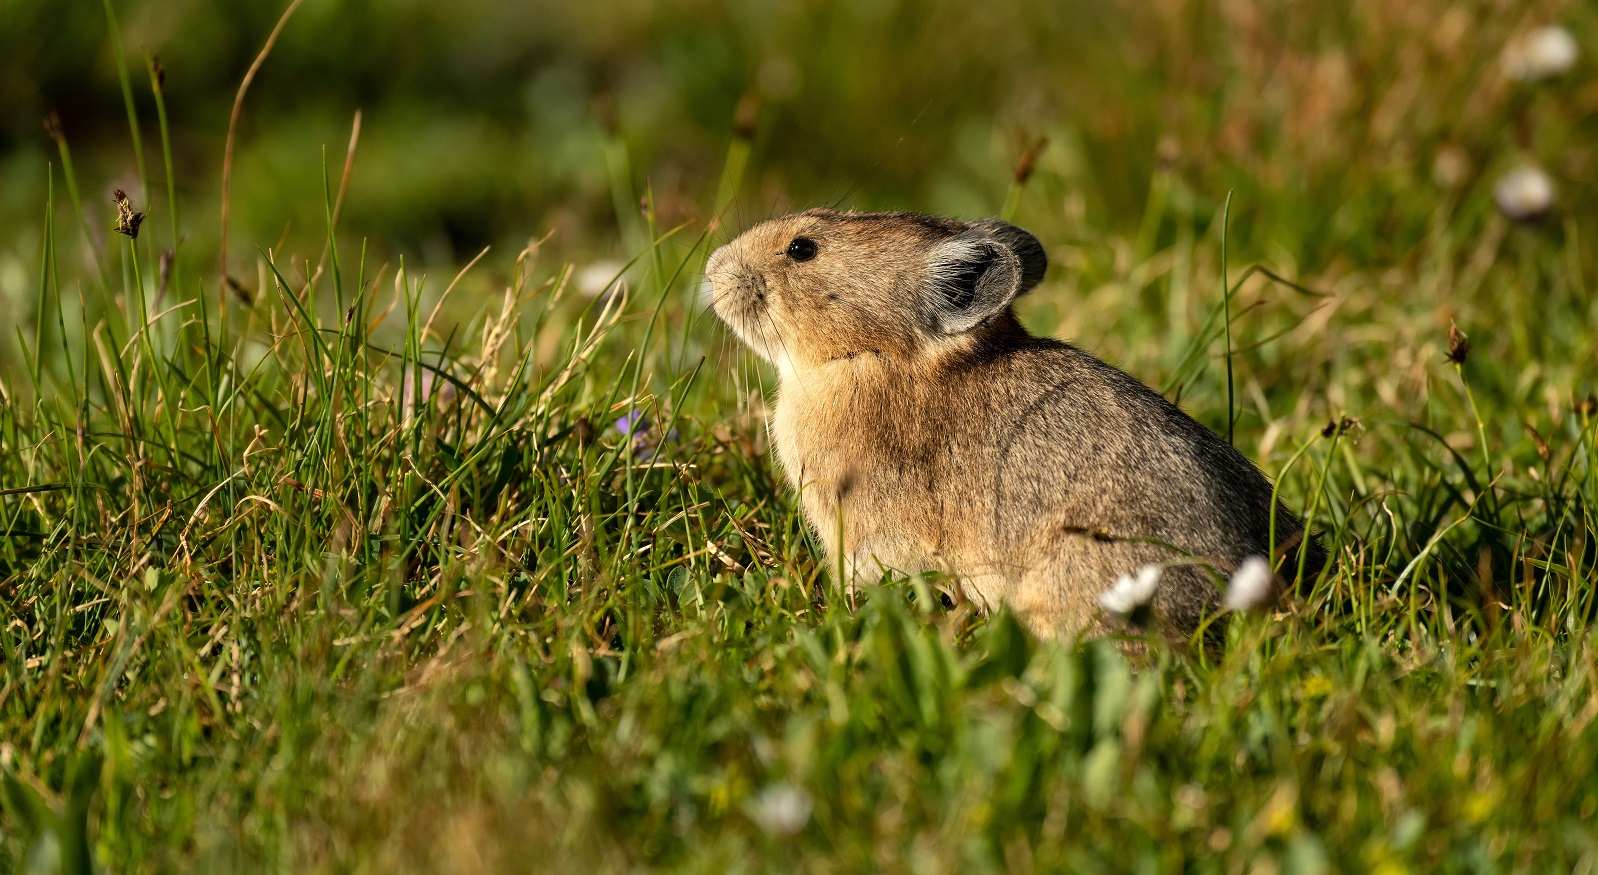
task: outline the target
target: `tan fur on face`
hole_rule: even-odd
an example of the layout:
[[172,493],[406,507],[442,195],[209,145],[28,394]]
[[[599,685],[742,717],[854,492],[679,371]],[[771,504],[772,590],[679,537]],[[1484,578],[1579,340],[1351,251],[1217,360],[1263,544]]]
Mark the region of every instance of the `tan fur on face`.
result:
[[[759,224],[711,255],[706,274],[716,312],[750,347],[780,367],[781,386],[770,424],[777,453],[812,525],[831,555],[855,573],[939,571],[957,575],[972,598],[989,607],[1007,603],[1040,634],[1078,633],[1102,620],[1096,598],[1118,576],[1150,563],[1167,567],[1153,606],[1164,628],[1177,637],[1192,633],[1219,604],[1215,575],[1229,574],[1246,555],[1267,555],[1273,517],[1278,545],[1298,537],[1302,527],[1292,513],[1271,507],[1269,482],[1232,448],[1136,380],[1067,344],[1029,336],[1015,319],[1009,303],[1041,279],[1046,259],[1032,235],[998,222],[815,210]],[[816,241],[816,257],[805,262],[788,256],[789,244],[800,237]],[[1312,543],[1305,569],[1311,577],[1323,558]]]
[[[925,317],[916,307],[916,291],[929,281],[926,251],[930,244],[964,229],[955,223],[938,220],[913,221],[891,214],[853,214],[824,210],[813,210],[761,223],[714,253],[706,266],[716,312],[752,348],[768,360],[804,369],[860,354],[907,356],[928,339]],[[809,262],[795,262],[786,255],[789,242],[802,237],[816,241],[819,254]]]

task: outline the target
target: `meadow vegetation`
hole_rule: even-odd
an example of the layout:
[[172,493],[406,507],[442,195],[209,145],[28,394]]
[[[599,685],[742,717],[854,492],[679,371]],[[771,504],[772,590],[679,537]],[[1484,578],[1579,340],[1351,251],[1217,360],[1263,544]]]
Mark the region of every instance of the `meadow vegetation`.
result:
[[[488,1],[307,4],[288,19],[229,124],[238,88],[283,10],[262,4],[10,1],[0,33],[0,217],[0,602],[0,866],[16,871],[509,871],[589,868],[706,871],[1598,871],[1598,214],[1598,8],[1573,2],[1139,3],[971,4],[541,3],[515,15]],[[1039,236],[1053,267],[1022,307],[1023,322],[1123,366],[1238,443],[1321,534],[1335,564],[1266,611],[1237,617],[1220,652],[1029,639],[1009,615],[979,616],[946,579],[891,578],[848,594],[834,581],[771,456],[762,421],[775,380],[705,312],[698,276],[709,247],[766,214],[818,204],[1006,217]],[[1565,27],[1585,53],[1557,75],[1507,75],[1506,45],[1546,23]],[[1507,216],[1498,182],[1519,166],[1553,180],[1552,206]]]

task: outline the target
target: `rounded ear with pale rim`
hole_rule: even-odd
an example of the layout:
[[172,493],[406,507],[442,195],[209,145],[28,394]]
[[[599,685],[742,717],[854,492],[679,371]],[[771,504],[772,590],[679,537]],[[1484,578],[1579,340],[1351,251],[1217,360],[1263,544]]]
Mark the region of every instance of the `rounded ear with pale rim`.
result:
[[990,219],[974,223],[973,230],[979,230],[999,241],[1013,252],[1020,263],[1022,273],[1020,295],[1030,290],[1042,280],[1047,270],[1048,260],[1043,247],[1034,235],[1023,229],[997,219]]
[[1037,284],[1046,270],[1047,259],[1040,244],[1030,233],[997,220],[974,223],[968,230],[937,243],[929,253],[928,282],[924,294],[933,321],[944,334],[955,334],[968,331],[1008,308],[1014,299]]

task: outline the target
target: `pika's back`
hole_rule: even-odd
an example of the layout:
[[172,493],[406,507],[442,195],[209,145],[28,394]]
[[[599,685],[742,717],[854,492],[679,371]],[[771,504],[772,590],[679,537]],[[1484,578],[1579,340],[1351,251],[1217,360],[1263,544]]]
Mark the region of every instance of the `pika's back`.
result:
[[[985,345],[972,360],[951,370],[949,384],[960,388],[945,394],[962,412],[944,419],[980,422],[981,435],[972,443],[990,443],[994,450],[985,457],[997,506],[1053,508],[1063,515],[1060,525],[1103,540],[1164,540],[1194,554],[1234,560],[1265,551],[1269,540],[1271,487],[1262,473],[1234,448],[1133,377],[1068,344],[1019,335],[1011,343]],[[1025,518],[1002,520],[993,537],[1008,542],[1029,526]]]

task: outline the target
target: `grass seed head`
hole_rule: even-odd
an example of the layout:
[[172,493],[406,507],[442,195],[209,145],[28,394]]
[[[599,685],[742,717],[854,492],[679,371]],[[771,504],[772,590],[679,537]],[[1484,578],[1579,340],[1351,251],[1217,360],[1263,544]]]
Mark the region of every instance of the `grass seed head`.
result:
[[1448,346],[1446,354],[1447,360],[1458,366],[1463,366],[1468,358],[1470,347],[1468,336],[1458,328],[1457,324],[1451,321],[1448,336]]
[[113,230],[132,239],[136,239],[145,214],[134,210],[125,192],[120,189],[116,189],[113,194],[113,201],[116,207],[117,215]]
[[1040,136],[1024,149],[1018,160],[1014,170],[1014,183],[1021,186],[1027,182],[1035,169],[1037,161],[1049,141],[1048,136]]
[[1323,438],[1330,438],[1350,432],[1360,426],[1360,421],[1353,417],[1344,416],[1330,421],[1323,427],[1321,434]]
[[733,136],[744,141],[752,141],[757,131],[760,108],[759,98],[754,93],[746,93],[739,100],[735,109],[732,130]]

